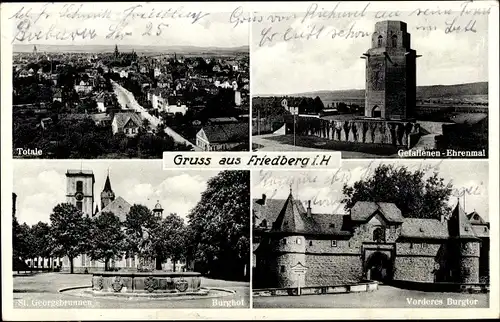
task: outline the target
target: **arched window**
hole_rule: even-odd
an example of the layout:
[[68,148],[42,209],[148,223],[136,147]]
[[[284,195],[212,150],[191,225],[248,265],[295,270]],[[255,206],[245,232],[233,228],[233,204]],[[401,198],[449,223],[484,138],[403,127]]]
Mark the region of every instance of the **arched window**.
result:
[[373,241],[378,242],[380,243],[385,242],[385,236],[383,228],[379,227],[377,227],[373,232]]
[[380,35],[379,34],[377,43],[378,47],[382,47],[382,41],[383,37]]
[[391,38],[391,41],[392,47],[397,47],[397,35],[393,35]]

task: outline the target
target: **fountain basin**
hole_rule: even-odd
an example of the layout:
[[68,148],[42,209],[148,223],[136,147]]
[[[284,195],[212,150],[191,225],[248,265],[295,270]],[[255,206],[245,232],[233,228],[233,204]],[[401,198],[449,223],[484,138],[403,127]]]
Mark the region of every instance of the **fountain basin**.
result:
[[160,271],[148,272],[104,272],[93,272],[92,281],[92,290],[94,294],[104,294],[137,293],[150,294],[159,293],[175,295],[176,294],[202,294],[201,287],[201,274],[196,272],[164,272]]

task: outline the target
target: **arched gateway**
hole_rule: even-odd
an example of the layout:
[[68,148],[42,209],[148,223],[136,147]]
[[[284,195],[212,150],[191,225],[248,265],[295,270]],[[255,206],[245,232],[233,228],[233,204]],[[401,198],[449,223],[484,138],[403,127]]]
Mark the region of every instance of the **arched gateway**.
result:
[[388,281],[392,279],[393,271],[393,266],[391,261],[389,257],[385,254],[381,252],[375,252],[369,256],[366,261],[365,268],[365,275],[368,280],[374,280],[382,282]]

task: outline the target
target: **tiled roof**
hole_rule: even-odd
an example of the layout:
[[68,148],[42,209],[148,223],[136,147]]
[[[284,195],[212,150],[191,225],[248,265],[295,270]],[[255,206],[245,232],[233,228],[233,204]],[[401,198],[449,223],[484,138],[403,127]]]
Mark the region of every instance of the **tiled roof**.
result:
[[208,122],[212,124],[225,123],[236,123],[239,121],[234,117],[220,117],[218,118],[210,118],[209,117]]
[[104,212],[111,212],[120,219],[121,222],[124,222],[126,220],[126,216],[130,210],[131,206],[128,202],[121,197],[117,197],[115,200],[110,203],[105,207],[104,207],[98,215],[99,215]]
[[140,117],[137,113],[133,112],[119,112],[121,113],[116,113],[114,116],[114,120],[116,120],[117,125],[120,129],[124,127],[129,121],[131,121],[140,127],[142,123],[142,121]]
[[249,123],[229,123],[227,124],[214,124],[205,126],[202,128],[207,138],[210,143],[223,142],[239,142],[243,141],[248,140],[249,136]]
[[253,204],[255,225],[263,228],[261,224],[263,220],[267,220],[268,226],[272,225],[271,232],[294,232],[302,234],[349,236],[352,233],[344,228],[344,215],[326,214],[320,214],[314,213],[309,215],[302,202],[294,199],[291,193],[286,200],[280,199],[268,199],[263,205],[263,199],[254,200]]
[[464,211],[458,202],[457,204],[448,220],[448,225],[450,237],[461,238],[474,238],[476,237],[473,230],[471,223],[467,217]]
[[403,222],[400,237],[412,238],[433,239],[445,239],[449,238],[448,227],[446,221],[442,222],[436,219],[407,218],[405,218]]
[[486,223],[481,216],[476,212],[475,211],[467,215],[467,217],[472,225],[487,225],[487,221]]
[[351,219],[354,221],[367,221],[377,210],[381,213],[388,222],[403,222],[403,217],[400,210],[396,205],[392,203],[380,202],[375,202],[359,201],[352,207],[351,212]]
[[304,231],[305,229],[304,221],[302,219],[300,210],[291,193],[290,193],[272,227],[271,231],[288,232],[297,232]]

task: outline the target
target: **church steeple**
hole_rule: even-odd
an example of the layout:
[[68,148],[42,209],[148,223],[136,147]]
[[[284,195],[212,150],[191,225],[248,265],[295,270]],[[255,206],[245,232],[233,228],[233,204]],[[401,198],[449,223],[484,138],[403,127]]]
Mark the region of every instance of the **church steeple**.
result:
[[108,174],[105,183],[103,191],[101,193],[101,211],[110,203],[115,200],[115,195],[111,187],[110,179],[109,174],[109,168],[108,170]]

